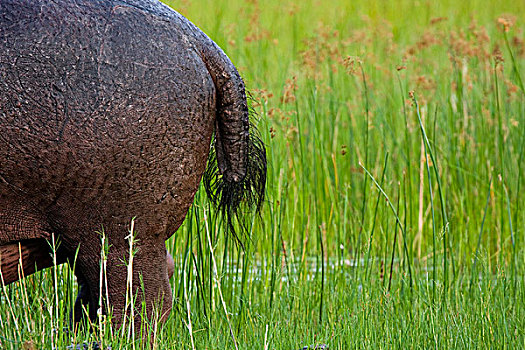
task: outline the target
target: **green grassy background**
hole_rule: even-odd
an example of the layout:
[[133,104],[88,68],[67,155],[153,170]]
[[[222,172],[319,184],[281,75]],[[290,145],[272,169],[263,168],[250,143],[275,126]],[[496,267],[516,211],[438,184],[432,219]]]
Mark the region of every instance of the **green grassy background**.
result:
[[[163,328],[148,327],[156,334],[154,348],[238,349],[299,349],[306,345],[327,344],[330,349],[375,348],[525,348],[525,290],[524,207],[525,93],[522,80],[525,76],[525,1],[301,1],[232,1],[166,1],[169,5],[189,18],[225,50],[245,78],[268,154],[268,192],[261,218],[248,217],[252,233],[244,252],[227,240],[201,190],[183,227],[167,243],[178,267],[172,281],[175,308]],[[75,337],[52,331],[63,327],[68,316],[64,311],[74,298],[76,286],[67,267],[40,273],[3,290],[0,308],[0,340],[2,347],[36,349],[100,339],[116,348],[142,348],[140,342],[98,328],[94,335],[80,333]],[[503,22],[512,24],[505,32]]]

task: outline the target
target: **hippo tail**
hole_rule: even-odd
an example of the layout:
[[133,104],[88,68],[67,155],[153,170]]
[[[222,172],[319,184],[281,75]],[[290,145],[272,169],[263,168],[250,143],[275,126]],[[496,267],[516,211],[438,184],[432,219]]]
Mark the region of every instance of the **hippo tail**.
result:
[[[250,111],[248,107],[244,84],[242,79],[233,64],[220,48],[208,38],[207,45],[201,49],[202,56],[216,87],[216,120],[214,137],[203,179],[204,186],[208,196],[214,204],[227,226],[227,234],[232,234],[238,243],[243,247],[243,239],[246,235],[247,229],[240,215],[244,209],[253,209],[259,214],[265,196],[266,174],[266,152],[265,147],[256,128],[250,121]],[[239,223],[236,230],[235,222]]]

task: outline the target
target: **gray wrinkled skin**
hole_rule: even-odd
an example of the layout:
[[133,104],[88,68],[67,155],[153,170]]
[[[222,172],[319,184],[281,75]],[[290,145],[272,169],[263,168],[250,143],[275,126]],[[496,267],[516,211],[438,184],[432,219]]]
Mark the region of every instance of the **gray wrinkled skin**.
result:
[[240,182],[247,172],[247,150],[250,132],[244,85],[236,69],[219,47],[184,17],[155,0],[0,0],[0,245],[26,240],[59,237],[64,254],[72,255],[79,246],[76,273],[85,286],[83,303],[98,303],[100,244],[100,233],[103,229],[111,246],[107,266],[109,296],[115,320],[119,320],[125,305],[126,268],[121,261],[127,258],[130,221],[135,216],[135,233],[139,250],[134,258],[133,282],[136,289],[142,274],[148,315],[160,302],[164,318],[172,307],[164,242],[183,222],[205,169],[213,132],[216,127],[215,153],[220,173],[227,181]]

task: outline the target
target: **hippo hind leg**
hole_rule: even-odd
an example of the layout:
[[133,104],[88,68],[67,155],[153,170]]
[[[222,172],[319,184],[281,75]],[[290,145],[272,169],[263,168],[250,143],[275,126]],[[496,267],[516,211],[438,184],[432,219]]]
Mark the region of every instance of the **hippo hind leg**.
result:
[[[53,262],[52,255],[52,250],[48,242],[52,237],[52,230],[45,215],[31,204],[29,200],[22,195],[15,193],[4,184],[0,184],[0,268],[6,285],[16,281],[41,269],[52,266]],[[66,261],[61,254],[57,262],[62,263]]]
[[[86,321],[86,315],[92,323],[97,321],[97,304],[94,299],[95,296],[92,296],[90,287],[88,282],[81,273],[77,271],[76,273],[79,290],[76,299],[74,307],[70,314],[71,327],[73,328],[81,323]],[[175,267],[173,258],[170,253],[166,253],[166,264],[168,279],[173,276]]]
[[[134,322],[134,329],[139,330],[144,319],[164,321],[167,317],[172,307],[172,295],[168,277],[172,270],[171,256],[167,255],[163,242],[159,244],[143,244],[139,246],[133,257],[132,268],[128,269],[124,261],[128,261],[128,253],[121,247],[112,246],[109,250],[104,279],[108,284],[100,286],[100,263],[88,255],[82,255],[82,245],[77,261],[77,266],[83,274],[83,279],[80,283],[80,293],[74,309],[79,309],[86,305],[89,306],[89,318],[96,317],[96,311],[92,313],[93,306],[98,307],[102,299],[101,311],[107,315],[110,311],[113,324],[119,327],[125,324],[127,328]],[[131,303],[128,289],[130,285],[134,303]],[[99,294],[101,290],[103,294],[101,299]],[[104,299],[109,295],[109,302]],[[133,322],[130,321],[133,314]],[[108,304],[111,310],[107,309]],[[131,281],[127,280],[131,277]]]
[[[57,249],[54,253],[47,239],[32,239],[9,243],[0,246],[0,258],[1,284],[8,285],[34,273],[43,269],[53,266],[55,262],[58,266],[66,261],[66,256],[62,249]],[[53,253],[57,254],[54,259]]]
[[81,273],[78,272],[76,273],[78,285],[79,290],[76,299],[75,304],[70,314],[70,320],[72,328],[86,320],[86,315],[91,322],[95,322],[97,317],[97,305],[93,297],[88,283]]

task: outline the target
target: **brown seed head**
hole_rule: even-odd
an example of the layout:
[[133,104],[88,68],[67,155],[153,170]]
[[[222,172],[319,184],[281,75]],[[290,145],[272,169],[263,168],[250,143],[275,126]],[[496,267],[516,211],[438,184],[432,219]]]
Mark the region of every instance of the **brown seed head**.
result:
[[295,92],[296,88],[297,90],[297,79],[295,76],[291,78],[293,79],[287,79],[286,82],[283,93],[283,95],[281,98],[281,103],[288,104],[294,103],[296,101]]
[[448,17],[435,17],[437,18],[433,18],[430,20],[430,24],[432,25],[448,20]]
[[496,45],[492,53],[493,59],[494,57],[495,66],[497,66],[504,62],[505,61],[503,57],[503,55],[499,47],[499,46]]
[[353,75],[358,73],[358,69],[360,64],[362,64],[362,62],[360,58],[356,56],[348,56],[348,57],[344,59],[343,64],[346,69],[347,73]]
[[516,17],[512,15],[502,15],[497,19],[497,23],[500,25],[504,32],[508,32],[509,30],[514,24],[516,20]]
[[276,133],[275,129],[272,127],[271,126],[269,130],[271,138],[273,139],[275,137]]

